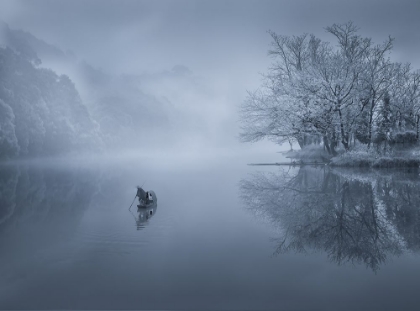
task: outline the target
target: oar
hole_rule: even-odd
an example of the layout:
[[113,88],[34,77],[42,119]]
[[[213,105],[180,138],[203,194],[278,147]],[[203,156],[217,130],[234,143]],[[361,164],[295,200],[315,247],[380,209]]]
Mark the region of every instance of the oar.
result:
[[137,196],[137,193],[135,197],[134,197],[133,201],[130,206],[129,209],[130,211],[131,209],[131,208]]

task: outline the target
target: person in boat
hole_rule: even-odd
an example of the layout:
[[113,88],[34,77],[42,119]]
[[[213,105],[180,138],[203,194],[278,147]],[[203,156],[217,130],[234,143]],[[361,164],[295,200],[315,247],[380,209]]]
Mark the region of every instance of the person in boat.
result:
[[137,195],[140,204],[148,204],[149,202],[149,197],[148,192],[144,191],[141,187],[137,186],[137,192],[136,197]]

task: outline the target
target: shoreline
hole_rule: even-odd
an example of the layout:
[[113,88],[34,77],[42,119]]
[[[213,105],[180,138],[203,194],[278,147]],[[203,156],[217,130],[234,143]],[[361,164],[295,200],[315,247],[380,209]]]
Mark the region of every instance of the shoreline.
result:
[[325,166],[334,167],[357,168],[372,168],[376,169],[387,168],[420,168],[420,153],[418,149],[406,150],[404,153],[383,155],[369,151],[353,151],[345,152],[333,157],[326,154],[326,152],[321,149],[315,148],[310,148],[305,150],[296,150],[285,152],[285,156],[290,159],[290,162],[260,163],[253,163],[247,164],[253,166],[262,166],[266,165],[281,166]]

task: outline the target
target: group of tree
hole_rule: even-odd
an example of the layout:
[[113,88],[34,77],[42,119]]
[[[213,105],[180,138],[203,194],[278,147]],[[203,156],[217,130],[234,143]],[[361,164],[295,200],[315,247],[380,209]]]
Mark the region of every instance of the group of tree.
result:
[[335,24],[326,28],[327,32],[335,38],[334,44],[322,40],[313,35],[285,36],[270,32],[272,39],[271,48],[268,53],[273,59],[272,65],[263,77],[263,85],[259,90],[249,93],[240,110],[242,126],[241,140],[248,143],[267,138],[277,143],[296,142],[302,147],[312,143],[323,144],[328,154],[335,155],[340,147],[347,151],[351,149],[357,141],[370,146],[388,146],[403,143],[413,144],[419,140],[420,112],[420,72],[411,70],[410,65],[391,61],[390,56],[394,41],[391,37],[379,44],[375,44],[372,39],[361,36],[352,21],[345,24]]

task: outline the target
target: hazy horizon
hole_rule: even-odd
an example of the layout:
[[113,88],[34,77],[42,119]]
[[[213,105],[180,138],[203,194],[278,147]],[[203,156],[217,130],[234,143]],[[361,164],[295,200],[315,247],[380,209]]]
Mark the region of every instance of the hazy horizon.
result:
[[[390,36],[395,38],[392,60],[412,63],[413,69],[420,68],[420,62],[415,55],[420,47],[419,19],[420,5],[417,1],[316,1],[117,1],[4,1],[0,2],[0,18],[12,28],[27,31],[42,40],[76,56],[78,60],[111,75],[141,75],[151,77],[170,71],[176,66],[189,70],[189,80],[168,79],[147,85],[149,94],[160,100],[168,100],[191,120],[196,119],[196,128],[189,125],[180,132],[181,146],[188,146],[193,149],[208,146],[219,148],[235,148],[240,152],[249,149],[264,149],[271,153],[288,147],[281,148],[270,142],[240,145],[237,138],[239,131],[237,109],[246,97],[247,90],[252,91],[260,87],[262,73],[266,72],[271,60],[266,54],[271,40],[267,31],[271,30],[283,35],[299,35],[303,33],[313,33],[323,39],[332,40],[323,28],[335,23],[343,23],[351,20],[359,27],[361,34],[372,38],[375,43],[380,43]],[[83,87],[74,75],[70,75],[80,93]],[[50,66],[57,71],[66,67],[53,66],[45,61],[46,67]]]

